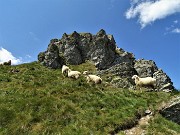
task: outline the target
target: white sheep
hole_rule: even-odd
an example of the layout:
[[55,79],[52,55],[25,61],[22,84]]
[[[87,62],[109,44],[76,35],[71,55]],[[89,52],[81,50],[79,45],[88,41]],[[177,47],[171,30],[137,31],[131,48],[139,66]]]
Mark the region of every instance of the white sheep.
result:
[[69,67],[65,65],[63,65],[62,68],[62,72],[63,76],[65,73],[66,75],[69,69]]
[[79,71],[73,71],[70,69],[68,69],[68,77],[78,79],[81,74]]
[[98,84],[102,83],[102,80],[99,76],[95,75],[88,75],[88,71],[84,71],[83,73],[86,77],[87,83],[92,82],[96,83],[94,84]]
[[136,86],[141,86],[139,87],[144,86],[150,86],[154,88],[156,85],[156,79],[155,79],[151,77],[140,78],[139,76],[135,75],[133,75],[132,79],[135,79],[135,82]]

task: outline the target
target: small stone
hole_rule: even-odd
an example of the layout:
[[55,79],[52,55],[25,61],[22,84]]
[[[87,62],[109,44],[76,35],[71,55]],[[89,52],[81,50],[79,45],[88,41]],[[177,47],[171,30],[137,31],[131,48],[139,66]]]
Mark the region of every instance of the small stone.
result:
[[152,113],[149,109],[145,111],[146,116],[147,115],[150,115]]

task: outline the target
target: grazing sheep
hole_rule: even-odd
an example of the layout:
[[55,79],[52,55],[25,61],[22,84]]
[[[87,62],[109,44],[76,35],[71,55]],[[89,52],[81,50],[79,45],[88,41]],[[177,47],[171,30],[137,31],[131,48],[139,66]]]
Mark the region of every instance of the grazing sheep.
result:
[[135,82],[136,86],[151,86],[154,90],[154,88],[156,85],[156,79],[155,79],[151,77],[149,77],[141,78],[136,75],[133,75],[132,79],[135,79]]
[[68,77],[78,79],[81,74],[79,71],[73,71],[70,69],[68,69]]
[[88,71],[84,71],[83,73],[86,77],[87,83],[92,82],[96,84],[98,84],[102,83],[102,80],[99,76],[95,75],[88,75]]
[[69,67],[65,65],[64,65],[62,67],[62,74],[65,76],[66,73],[66,77],[69,69]]

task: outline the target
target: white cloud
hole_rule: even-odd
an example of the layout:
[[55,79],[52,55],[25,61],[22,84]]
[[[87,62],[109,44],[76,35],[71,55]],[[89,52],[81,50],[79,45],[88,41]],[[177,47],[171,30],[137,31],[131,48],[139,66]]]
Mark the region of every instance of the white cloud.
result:
[[176,28],[172,30],[172,33],[176,33],[180,34],[180,28]]
[[31,58],[33,57],[27,54],[26,57],[27,58]]
[[173,34],[180,34],[180,28],[178,22],[180,21],[176,20],[172,22],[174,23],[172,24],[168,27],[165,28],[166,32],[165,31],[164,35],[175,33]]
[[178,20],[176,20],[175,19],[174,24],[177,24],[178,22]]
[[143,0],[131,0],[131,5],[133,5]]
[[10,60],[11,60],[12,64],[15,65],[22,63],[22,60],[17,58],[12,55],[12,53],[1,47],[0,48],[0,63],[6,62]]
[[146,0],[131,0],[131,7],[126,11],[125,15],[127,19],[129,19],[133,18],[138,17],[138,21],[141,25],[142,29],[143,28],[149,24],[150,24],[155,21],[161,19],[165,18],[170,15],[180,12],[180,0]]

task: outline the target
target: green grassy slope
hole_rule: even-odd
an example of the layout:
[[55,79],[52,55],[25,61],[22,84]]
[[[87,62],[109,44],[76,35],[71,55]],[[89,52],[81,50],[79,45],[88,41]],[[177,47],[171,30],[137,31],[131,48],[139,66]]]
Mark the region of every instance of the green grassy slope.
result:
[[[174,93],[152,92],[146,92],[115,88],[109,84],[105,83],[99,85],[87,84],[84,77],[82,76],[77,80],[69,78],[63,77],[61,73],[61,69],[53,70],[45,67],[36,62],[25,64],[15,66],[0,66],[0,134],[16,135],[15,134],[21,135],[28,134],[38,135],[41,134],[60,134],[65,135],[84,134],[107,134],[121,127],[127,126],[130,122],[131,123],[148,108],[156,111],[162,101],[167,101],[174,96]],[[72,69],[81,71],[88,70],[95,72],[95,67],[89,63],[76,66],[71,66]],[[21,72],[15,73],[8,72],[13,69],[17,69]],[[178,128],[174,128],[175,131]],[[150,127],[149,131],[151,131]]]

